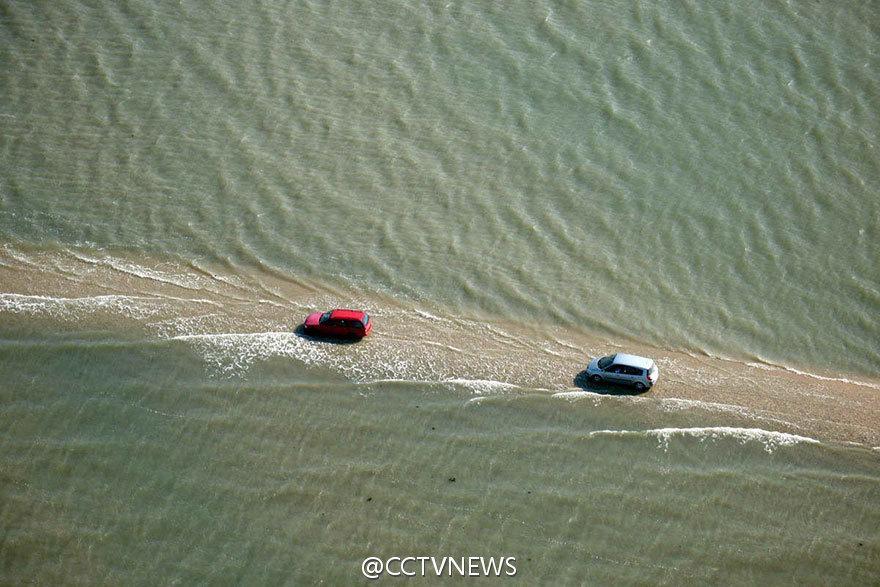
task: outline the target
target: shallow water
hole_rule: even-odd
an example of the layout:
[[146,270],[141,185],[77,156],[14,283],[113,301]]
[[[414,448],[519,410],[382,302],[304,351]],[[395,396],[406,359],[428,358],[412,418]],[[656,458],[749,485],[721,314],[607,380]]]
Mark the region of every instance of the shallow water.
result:
[[[516,388],[480,392],[465,383],[427,384],[387,381],[355,384],[327,370],[274,359],[251,369],[247,381],[205,377],[203,358],[182,343],[123,340],[81,334],[3,346],[3,419],[9,424],[3,445],[4,476],[5,576],[11,580],[101,583],[165,581],[258,583],[309,582],[349,583],[359,577],[361,559],[369,555],[515,556],[521,583],[709,581],[733,577],[749,582],[814,582],[871,583],[877,571],[878,479],[875,453],[866,449],[819,443],[808,438],[756,429],[747,419],[725,414],[658,410],[613,397],[543,393]],[[33,362],[12,358],[26,352]]]
[[[526,6],[411,3],[222,2],[211,7],[185,2],[6,3],[0,10],[0,279],[0,409],[9,425],[0,448],[4,536],[0,544],[3,580],[14,583],[352,582],[365,555],[516,555],[521,583],[635,582],[874,583],[880,574],[877,449],[880,285],[877,6],[826,3],[532,3]],[[587,386],[577,377],[587,357],[624,349],[656,357],[664,379],[653,393],[636,397]],[[300,337],[294,328],[307,312],[336,305],[364,307],[376,318],[376,335],[358,345],[332,345]]]

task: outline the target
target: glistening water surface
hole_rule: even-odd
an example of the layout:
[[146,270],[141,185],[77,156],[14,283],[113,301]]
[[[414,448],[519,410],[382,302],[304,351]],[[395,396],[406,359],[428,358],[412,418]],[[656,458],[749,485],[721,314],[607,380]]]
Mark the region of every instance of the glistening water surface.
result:
[[[9,2],[0,7],[0,372],[2,528],[0,575],[8,583],[353,582],[366,555],[514,555],[522,583],[744,582],[870,584],[880,577],[878,493],[880,242],[877,5],[823,2],[612,3],[304,2],[61,2]],[[586,385],[579,376],[588,357],[620,350],[653,356],[661,368],[661,384],[643,397]],[[307,340],[294,331],[307,312],[338,305],[366,308],[376,319],[374,336],[357,345]]]

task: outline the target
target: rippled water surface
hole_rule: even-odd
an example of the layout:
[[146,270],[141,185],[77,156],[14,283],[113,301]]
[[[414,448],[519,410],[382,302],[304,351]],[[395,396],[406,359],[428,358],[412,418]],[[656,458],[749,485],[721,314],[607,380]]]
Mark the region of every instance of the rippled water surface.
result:
[[[366,555],[515,556],[523,584],[702,582],[872,584],[880,577],[878,456],[880,198],[878,8],[870,2],[571,3],[349,2],[6,2],[0,8],[0,411],[8,426],[0,441],[1,575],[8,583],[353,582]],[[626,349],[656,357],[664,379],[645,397],[588,386],[579,374],[588,356]],[[359,345],[305,339],[294,329],[309,311],[340,305],[367,308],[375,318],[375,335]]]

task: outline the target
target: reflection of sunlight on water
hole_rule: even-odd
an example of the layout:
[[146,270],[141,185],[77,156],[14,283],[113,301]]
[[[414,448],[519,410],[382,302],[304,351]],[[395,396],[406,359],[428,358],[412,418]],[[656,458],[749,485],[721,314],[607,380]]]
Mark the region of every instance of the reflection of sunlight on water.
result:
[[731,439],[743,444],[750,442],[758,442],[762,444],[766,452],[772,453],[778,448],[802,443],[819,444],[815,439],[787,433],[771,431],[755,428],[720,427],[669,428],[642,430],[601,430],[588,433],[588,437],[601,437],[656,438],[660,447],[667,451],[671,440],[678,437],[687,437],[694,438],[702,442],[709,440],[716,441]]

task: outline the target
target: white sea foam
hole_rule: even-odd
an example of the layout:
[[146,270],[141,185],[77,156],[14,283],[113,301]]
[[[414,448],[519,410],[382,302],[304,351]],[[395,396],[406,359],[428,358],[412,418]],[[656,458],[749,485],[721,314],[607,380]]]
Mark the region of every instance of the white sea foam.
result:
[[161,311],[165,302],[164,298],[137,296],[113,295],[104,295],[69,298],[9,293],[0,293],[0,311],[25,314],[46,315],[58,318],[73,317],[86,313],[93,313],[101,311],[120,314],[134,318],[143,318],[155,315]]
[[775,369],[769,365],[764,364],[760,363],[750,362],[746,362],[745,364],[750,367],[759,369],[767,371],[771,371]]
[[438,342],[426,340],[419,341],[419,343],[422,344],[446,349],[458,353],[462,353],[466,352],[457,347],[450,345]]
[[[551,395],[552,398],[566,400],[572,403],[583,400],[590,400],[594,406],[599,406],[608,396],[593,392],[582,390],[568,390],[566,391],[556,392]],[[624,399],[630,399],[625,396],[615,396],[615,399],[619,400]]]
[[499,327],[494,326],[490,324],[482,324],[478,323],[482,328],[495,335],[500,339],[510,343],[521,344],[523,341],[519,338],[510,334],[504,330]]
[[258,333],[229,333],[185,334],[170,337],[170,340],[183,341],[192,345],[204,358],[207,362],[215,367],[220,374],[227,375],[239,374],[248,370],[254,362],[275,357],[290,357],[307,364],[313,364],[319,362],[323,353],[318,345],[308,345],[305,340],[293,333],[285,332],[260,332]]
[[242,375],[256,363],[275,358],[289,358],[308,365],[319,365],[341,373],[355,383],[368,383],[383,380],[397,380],[413,382],[433,382],[437,384],[449,383],[438,376],[439,366],[428,357],[415,356],[407,349],[397,350],[371,344],[343,345],[323,343],[290,332],[280,331],[269,332],[184,334],[170,337],[170,340],[185,342],[193,347],[218,374],[224,376]]
[[109,267],[119,272],[137,277],[192,290],[203,289],[207,280],[203,279],[198,276],[152,269],[111,257],[95,258],[83,254],[73,253],[74,257],[83,262],[94,265]]
[[876,389],[880,389],[880,385],[874,383],[842,377],[837,377],[825,376],[784,365],[780,365],[769,363],[747,362],[747,366],[767,371],[781,370],[820,381],[836,382],[865,387]]
[[711,411],[717,411],[736,414],[746,416],[750,415],[749,410],[743,406],[697,400],[678,398],[657,398],[663,408],[674,410],[682,410],[696,408]]
[[469,388],[478,394],[485,394],[502,392],[517,388],[515,384],[492,380],[468,379],[458,378],[443,379],[443,382]]
[[219,306],[216,302],[205,299],[192,299],[169,296],[136,296],[115,294],[77,297],[58,297],[10,293],[0,293],[0,312],[4,311],[14,313],[50,316],[54,318],[78,318],[84,315],[102,312],[121,315],[140,320],[154,317],[182,304],[199,304]]
[[817,440],[810,438],[782,432],[771,431],[755,428],[719,427],[695,427],[693,428],[668,428],[641,430],[602,430],[590,432],[589,437],[605,436],[620,437],[653,437],[657,439],[658,445],[668,450],[669,441],[675,437],[688,437],[695,438],[702,442],[708,440],[715,441],[723,439],[733,439],[742,444],[749,442],[761,442],[768,453],[772,453],[778,447],[802,443],[819,444]]
[[367,387],[375,385],[390,384],[410,384],[414,383],[414,380],[401,378],[380,378],[376,379],[370,379],[361,381],[353,382],[358,385]]
[[765,421],[788,426],[794,426],[794,424],[785,420],[772,417],[749,409],[744,406],[688,399],[674,398],[659,398],[661,409],[668,410],[677,410],[700,409],[706,411],[734,414],[748,419]]
[[586,352],[591,353],[596,352],[592,349],[585,349],[581,347],[565,341],[558,339],[554,339],[554,341],[557,345],[573,350],[579,354]]
[[553,398],[566,399],[578,399],[594,397],[598,395],[597,393],[587,391],[579,390],[568,390],[570,391],[557,392],[552,395]]
[[554,350],[549,346],[545,345],[540,347],[540,350],[545,353],[552,356],[564,359],[568,357],[568,356]]
[[440,322],[445,320],[428,312],[416,308],[415,313],[429,320]]
[[179,316],[172,317],[164,320],[146,323],[145,326],[155,332],[158,337],[165,339],[188,335],[203,334],[212,330],[216,331],[218,327],[226,324],[228,320],[226,314],[214,312],[216,313]]
[[863,381],[850,379],[845,377],[829,377],[799,370],[791,367],[783,366],[782,368],[786,371],[807,377],[823,381],[838,382],[876,389],[880,389],[880,385]]
[[285,304],[280,303],[272,300],[264,299],[260,299],[256,301],[260,304],[270,305],[274,307],[285,308]]

